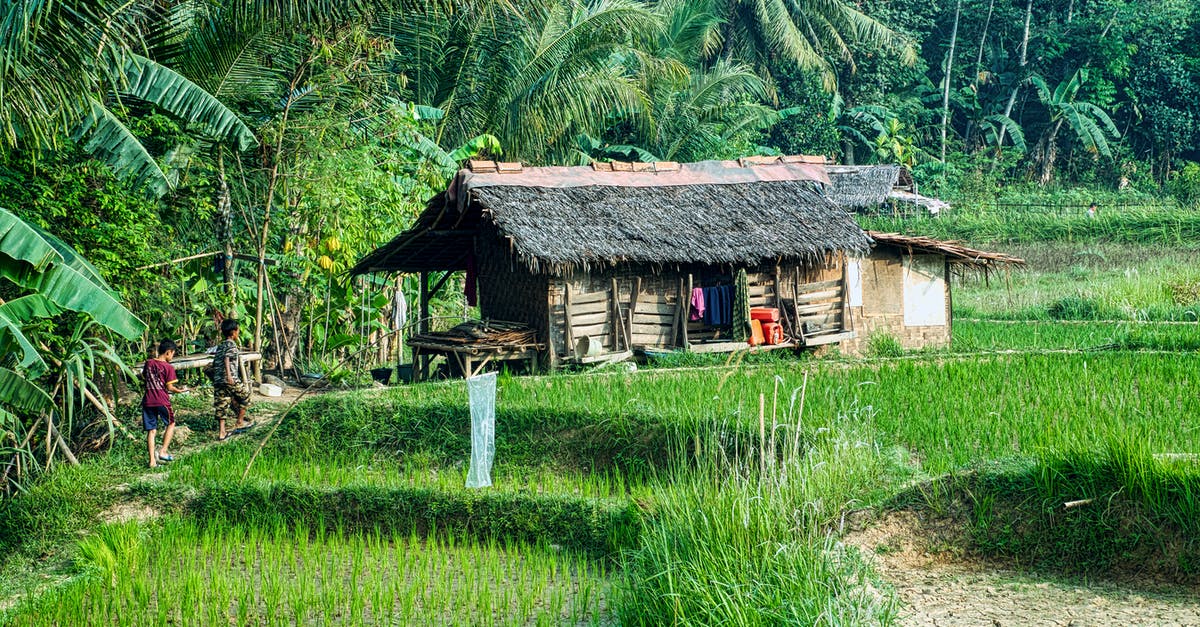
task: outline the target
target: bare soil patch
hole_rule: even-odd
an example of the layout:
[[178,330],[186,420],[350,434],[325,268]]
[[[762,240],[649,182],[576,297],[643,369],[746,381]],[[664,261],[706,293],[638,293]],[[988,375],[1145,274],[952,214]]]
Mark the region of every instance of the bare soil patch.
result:
[[100,523],[122,523],[131,521],[146,522],[154,519],[162,515],[159,510],[140,500],[119,502],[100,514]]
[[844,542],[860,549],[865,559],[873,563],[881,578],[893,586],[902,603],[901,624],[914,626],[1041,625],[1070,626],[1133,625],[1200,625],[1200,587],[1147,582],[1143,584],[1102,582],[1079,579],[1064,579],[1016,569],[1014,565],[972,556],[965,548],[966,532],[962,525],[950,519],[937,519],[920,512],[902,510],[885,514],[843,537]]

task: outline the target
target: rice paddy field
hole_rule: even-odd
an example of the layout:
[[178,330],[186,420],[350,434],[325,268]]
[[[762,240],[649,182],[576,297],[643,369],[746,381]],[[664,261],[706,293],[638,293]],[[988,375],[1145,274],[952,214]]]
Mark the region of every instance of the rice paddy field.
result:
[[[219,446],[199,431],[166,468],[144,471],[134,446],[61,471],[0,510],[0,547],[12,555],[0,569],[0,623],[20,625],[110,624],[417,625],[660,625],[901,624],[910,610],[863,550],[845,541],[853,520],[903,510],[961,525],[964,539],[955,554],[998,560],[1047,577],[1130,577],[1129,563],[1143,565],[1157,579],[1194,587],[1200,576],[1200,330],[1190,322],[1188,251],[1111,246],[1086,263],[1054,249],[1030,258],[1032,270],[958,282],[952,348],[850,358],[731,360],[643,370],[499,378],[493,488],[465,488],[471,434],[465,387],[460,381],[319,395],[290,408],[262,408],[260,417],[282,415],[276,432],[268,424]],[[1061,301],[1072,293],[1100,308],[1065,309]]]

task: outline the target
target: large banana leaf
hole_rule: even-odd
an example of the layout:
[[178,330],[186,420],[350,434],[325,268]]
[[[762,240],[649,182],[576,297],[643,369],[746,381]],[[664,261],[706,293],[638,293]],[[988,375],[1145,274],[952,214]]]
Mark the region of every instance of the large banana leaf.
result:
[[34,229],[31,225],[5,209],[0,208],[0,255],[28,263],[38,270],[44,269],[51,263],[62,260],[61,254]]
[[[44,271],[49,265],[62,264],[72,268],[106,290],[110,288],[97,269],[70,246],[54,235],[34,224],[27,222],[0,206],[0,233],[8,232],[5,236],[0,236],[0,253],[13,259],[30,263],[36,271]],[[41,258],[45,260],[37,263],[31,258]],[[8,247],[10,235],[14,246]],[[29,254],[25,251],[35,251],[35,254]]]
[[86,277],[92,282],[107,290],[112,290],[96,267],[78,253],[69,245],[54,235],[34,224],[29,224],[30,228],[38,234],[53,248],[61,255],[61,263],[75,270]]
[[0,368],[0,402],[15,409],[32,413],[39,413],[50,410],[54,407],[53,399],[41,388],[12,370],[5,368]]
[[8,301],[0,306],[0,355],[16,355],[18,366],[32,377],[40,376],[46,369],[46,364],[37,350],[25,335],[22,326],[34,320],[53,317],[63,310],[40,294],[31,294]]
[[0,263],[0,275],[27,289],[38,293],[64,309],[85,313],[92,317],[96,322],[130,340],[138,338],[146,329],[146,325],[120,303],[114,295],[75,269],[61,264],[55,265],[42,272],[37,272],[28,266]]
[[[8,233],[0,239],[0,275],[21,287],[39,295],[43,298],[17,299],[0,309],[0,314],[18,326],[34,318],[54,314],[55,307],[89,314],[98,323],[129,339],[137,339],[147,326],[120,303],[112,293],[95,268],[55,236],[25,222],[7,210],[0,208],[0,228],[8,225]],[[9,238],[15,232],[21,239],[19,245],[8,246]]]
[[[258,144],[254,134],[233,112],[205,90],[173,70],[142,56],[130,55],[123,69],[124,84],[120,93],[156,105],[182,120],[185,124],[195,127],[204,135],[232,145],[240,151]],[[131,180],[136,187],[143,187],[157,196],[165,195],[174,189],[172,181],[140,141],[104,104],[92,98],[89,112],[74,133],[76,139],[81,139],[86,150],[109,165],[118,175]]]
[[166,175],[135,135],[106,107],[96,100],[92,100],[90,111],[73,135],[78,140],[83,140],[84,149],[108,165],[122,178],[131,179],[134,187],[144,187],[159,197],[171,191],[172,187]]
[[183,120],[186,124],[198,126],[206,136],[229,143],[242,151],[258,144],[252,130],[232,111],[203,89],[174,70],[139,55],[131,55],[125,67],[125,75],[129,84],[123,92],[138,99],[155,104]]

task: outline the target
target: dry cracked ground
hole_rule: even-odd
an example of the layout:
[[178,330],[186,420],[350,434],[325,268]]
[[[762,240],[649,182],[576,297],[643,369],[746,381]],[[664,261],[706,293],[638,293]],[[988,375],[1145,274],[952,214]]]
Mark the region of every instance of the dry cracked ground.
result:
[[1200,587],[1159,584],[1131,585],[1044,577],[1037,573],[1006,569],[992,564],[974,561],[936,544],[910,512],[894,512],[845,537],[845,542],[860,548],[885,580],[894,587],[902,604],[901,625],[928,627],[985,626],[1088,626],[1147,625],[1159,626],[1200,625]]

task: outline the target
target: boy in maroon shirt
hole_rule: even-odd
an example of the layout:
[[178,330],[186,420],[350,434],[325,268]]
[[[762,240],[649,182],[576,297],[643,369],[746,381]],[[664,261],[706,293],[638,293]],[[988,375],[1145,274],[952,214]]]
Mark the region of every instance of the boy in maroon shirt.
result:
[[[142,377],[145,387],[145,394],[142,405],[143,428],[147,433],[149,459],[149,467],[154,468],[161,462],[168,462],[174,459],[167,451],[174,432],[175,421],[168,393],[180,393],[188,390],[178,387],[175,368],[169,363],[176,354],[177,345],[169,339],[160,342],[157,348],[157,356],[145,362],[142,372]],[[156,453],[155,447],[157,429],[164,424],[165,430],[162,448]]]

